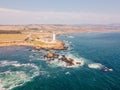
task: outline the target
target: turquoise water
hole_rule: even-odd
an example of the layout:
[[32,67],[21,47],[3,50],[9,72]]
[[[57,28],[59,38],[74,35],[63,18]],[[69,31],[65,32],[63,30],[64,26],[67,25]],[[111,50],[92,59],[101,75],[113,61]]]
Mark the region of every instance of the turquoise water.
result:
[[[84,65],[78,67],[68,68],[60,66],[47,64],[45,60],[41,57],[47,52],[43,50],[39,51],[35,51],[32,47],[14,47],[16,46],[10,47],[1,47],[0,50],[0,90],[4,89],[9,90],[9,89],[16,90],[68,90],[120,90],[120,39],[120,33],[100,33],[102,34],[96,33],[84,33],[80,34],[74,34],[59,36],[57,37],[60,39],[70,46],[69,50],[61,51],[56,51],[57,53],[64,54],[68,55],[68,54],[84,61]],[[94,63],[99,63],[109,68],[113,69],[113,71],[108,71],[106,72],[96,68],[91,68],[87,65],[92,64],[96,64]],[[35,54],[35,56],[31,55]]]

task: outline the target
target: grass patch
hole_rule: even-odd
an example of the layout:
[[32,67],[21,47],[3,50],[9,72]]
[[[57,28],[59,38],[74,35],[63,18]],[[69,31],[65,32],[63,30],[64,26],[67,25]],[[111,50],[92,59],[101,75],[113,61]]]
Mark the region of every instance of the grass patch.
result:
[[39,41],[33,40],[30,42],[36,45],[45,45],[46,43]]
[[25,34],[0,34],[0,42],[11,41],[18,41],[16,40],[20,41],[18,40],[23,40],[27,37],[26,36]]

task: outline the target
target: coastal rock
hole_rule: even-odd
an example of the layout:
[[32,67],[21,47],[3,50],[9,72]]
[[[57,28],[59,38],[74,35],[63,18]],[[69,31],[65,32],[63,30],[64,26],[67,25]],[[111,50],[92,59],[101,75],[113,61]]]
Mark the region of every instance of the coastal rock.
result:
[[38,44],[34,45],[34,48],[37,50],[41,49],[50,50],[64,50],[68,48],[66,47],[65,47],[64,43],[61,41],[57,41],[54,43],[50,43]]
[[51,52],[48,52],[47,55],[44,55],[44,58],[53,58],[54,59],[59,57],[59,55]]

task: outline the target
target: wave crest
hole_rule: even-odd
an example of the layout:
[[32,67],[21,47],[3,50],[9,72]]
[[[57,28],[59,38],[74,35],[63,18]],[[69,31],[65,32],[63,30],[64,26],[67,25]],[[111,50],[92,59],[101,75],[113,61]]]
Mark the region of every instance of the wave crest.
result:
[[106,66],[99,63],[91,63],[93,64],[88,64],[88,67],[91,68],[95,69],[99,69],[103,71],[113,71],[113,69],[106,67]]

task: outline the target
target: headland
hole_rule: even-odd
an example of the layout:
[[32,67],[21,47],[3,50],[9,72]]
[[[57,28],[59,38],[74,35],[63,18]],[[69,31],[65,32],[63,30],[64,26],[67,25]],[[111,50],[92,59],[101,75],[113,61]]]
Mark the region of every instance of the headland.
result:
[[105,32],[120,32],[120,26],[107,26],[101,25],[103,26],[99,25],[98,26],[96,25],[89,25],[83,26],[85,25],[81,26],[83,25],[80,26],[76,25],[46,25],[43,24],[39,25],[0,25],[0,46],[32,46],[36,48],[34,49],[52,49],[61,50],[66,49],[66,48],[63,42],[59,40],[56,39],[56,35],[70,34],[73,33],[83,33],[100,32],[98,33]]

